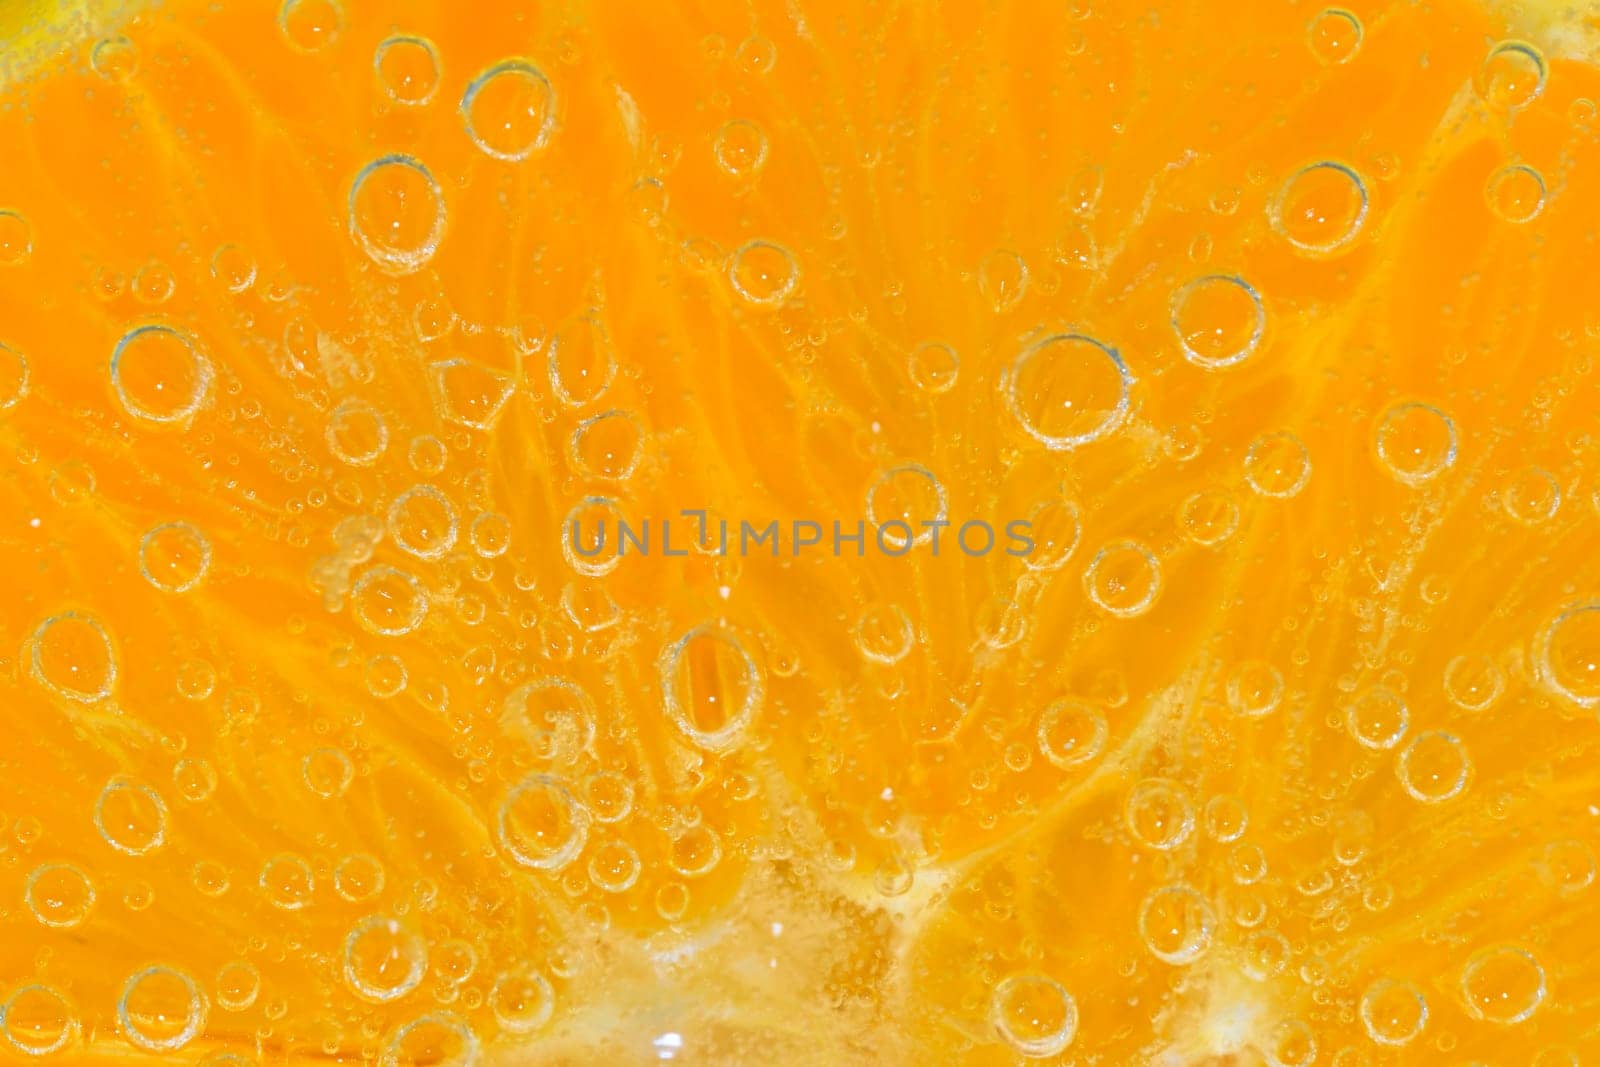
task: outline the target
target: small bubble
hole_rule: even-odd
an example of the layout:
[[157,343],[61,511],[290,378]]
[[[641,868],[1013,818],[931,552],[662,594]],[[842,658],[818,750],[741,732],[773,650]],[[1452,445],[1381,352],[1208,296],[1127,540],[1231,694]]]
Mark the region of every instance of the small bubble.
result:
[[1420,732],[1401,752],[1397,762],[1397,775],[1403,787],[1414,798],[1424,803],[1441,803],[1457,796],[1466,788],[1472,766],[1464,745],[1455,735],[1442,730]]
[[855,630],[855,644],[862,656],[873,662],[886,665],[897,663],[911,651],[915,638],[912,622],[902,607],[891,603],[876,603],[868,606],[857,619]]
[[501,725],[507,732],[522,735],[532,742],[536,755],[542,760],[572,760],[592,747],[597,719],[594,702],[582,687],[565,678],[547,677],[519,686],[506,695],[502,705]]
[[765,684],[754,660],[734,636],[708,624],[691,630],[665,649],[657,663],[666,716],[690,742],[703,749],[719,753],[742,743],[764,701]]
[[1354,739],[1364,747],[1374,750],[1386,750],[1394,747],[1406,733],[1409,723],[1409,712],[1402,698],[1387,688],[1374,687],[1357,696],[1348,706],[1346,718],[1348,730]]
[[1500,492],[1501,501],[1508,515],[1523,526],[1535,526],[1553,519],[1561,505],[1562,495],[1559,484],[1549,472],[1536,467],[1528,467],[1515,473]]
[[1278,708],[1284,694],[1284,681],[1280,672],[1270,664],[1259,660],[1247,660],[1237,665],[1229,675],[1226,686],[1228,704],[1235,712],[1252,718],[1265,716]]
[[27,359],[22,353],[0,343],[0,413],[13,408],[27,396],[30,388],[30,367]]
[[674,922],[681,918],[687,910],[690,900],[689,888],[681,882],[664,882],[657,890],[654,903],[658,916],[669,922]]
[[164,263],[152,262],[139,269],[134,276],[132,282],[132,292],[140,302],[151,305],[164,303],[172,296],[176,287],[176,280],[171,271]]
[[428,610],[427,597],[420,582],[413,576],[389,565],[376,565],[363,572],[351,589],[352,609],[356,620],[369,632],[385,636],[400,636],[415,630],[422,622]]
[[457,538],[457,520],[455,510],[448,497],[431,485],[416,485],[399,494],[392,503],[387,514],[388,532],[397,546],[420,559],[430,560],[442,557],[454,546]]
[[438,88],[441,76],[439,57],[433,44],[426,39],[414,36],[396,35],[387,38],[379,44],[374,54],[373,66],[379,85],[392,101],[407,106],[422,106],[431,102]]
[[139,553],[141,573],[152,586],[169,593],[182,593],[194,589],[206,575],[211,563],[211,545],[208,538],[195,526],[181,521],[158,525],[146,533],[141,541]]
[[385,882],[385,874],[381,863],[371,855],[360,853],[345,857],[334,870],[334,887],[339,896],[352,903],[358,903],[369,899],[381,893]]
[[394,276],[415,273],[433,258],[445,229],[445,207],[441,188],[429,170],[419,160],[399,153],[383,156],[367,164],[356,176],[349,189],[347,214],[349,235],[379,269]]
[[614,824],[626,819],[633,809],[635,790],[632,782],[626,775],[613,771],[601,771],[588,779],[585,793],[589,809],[596,821],[607,824]]
[[1195,823],[1195,812],[1189,797],[1179,785],[1164,779],[1146,779],[1131,789],[1124,805],[1124,816],[1127,827],[1141,846],[1163,851],[1175,849],[1191,836]]
[[1159,960],[1172,965],[1185,965],[1199,959],[1210,946],[1215,925],[1215,914],[1209,903],[1195,890],[1179,883],[1154,889],[1142,902],[1138,918],[1138,925],[1141,937],[1148,950]]
[[345,27],[344,11],[335,0],[285,0],[280,9],[278,19],[280,29],[289,46],[295,51],[309,54],[323,51],[338,40]]
[[1000,981],[994,988],[990,1002],[990,1020],[1003,1041],[1019,1054],[1029,1058],[1042,1058],[1058,1055],[1071,1044],[1076,1034],[1079,1016],[1076,1001],[1062,985],[1050,978],[1035,974],[1014,974]]
[[708,826],[701,824],[683,830],[673,837],[668,854],[669,865],[679,874],[687,878],[698,878],[710,873],[720,862],[722,855],[722,846],[719,838]]
[[247,290],[254,284],[257,274],[257,266],[253,257],[238,245],[224,244],[217,248],[211,260],[210,269],[213,278],[224,286],[231,293],[241,293]]
[[469,529],[469,535],[474,551],[485,560],[501,557],[509,549],[512,537],[512,527],[511,520],[503,514],[488,512],[475,517]]
[[1030,533],[1034,546],[1033,551],[1022,559],[1023,565],[1030,570],[1040,572],[1054,571],[1063,567],[1074,553],[1081,539],[1082,527],[1081,509],[1074,501],[1067,499],[1047,499],[1032,510],[1030,517]]
[[1534,642],[1534,660],[1538,675],[1555,693],[1585,708],[1600,707],[1600,600],[1587,600],[1569,605],[1541,629]]
[[1296,495],[1305,487],[1311,475],[1311,461],[1308,451],[1298,437],[1290,431],[1275,431],[1254,439],[1247,452],[1244,463],[1245,478],[1251,489],[1260,495],[1273,498],[1290,498]]
[[747,302],[761,307],[774,307],[783,304],[796,289],[799,278],[799,267],[793,256],[784,248],[770,241],[752,240],[739,247],[729,259],[728,276],[733,289]]
[[476,971],[478,963],[477,952],[470,942],[460,939],[452,939],[437,946],[432,955],[431,965],[435,974],[452,985],[458,985],[468,980]]
[[1274,230],[1300,252],[1315,257],[1329,256],[1347,247],[1359,233],[1368,212],[1368,195],[1361,177],[1352,169],[1340,163],[1325,161],[1306,166],[1286,181],[1269,207],[1269,219]]
[[1307,34],[1308,43],[1313,56],[1327,66],[1348,63],[1359,51],[1363,37],[1363,26],[1358,17],[1346,10],[1337,8],[1327,8],[1314,17],[1309,24]]
[[1084,573],[1084,588],[1090,600],[1107,613],[1122,618],[1136,617],[1148,611],[1160,593],[1162,583],[1160,564],[1152,552],[1137,541],[1125,540],[1108,544],[1097,553]]
[[81,460],[69,459],[49,473],[49,491],[52,498],[66,507],[82,503],[92,496],[96,488],[96,481],[93,470]]
[[90,67],[101,77],[113,82],[124,82],[130,79],[138,72],[140,61],[138,49],[126,36],[116,35],[97,41],[90,53]]
[[301,911],[311,904],[314,887],[314,875],[310,865],[303,857],[290,853],[282,853],[270,858],[263,864],[258,881],[272,906],[288,911]]
[[908,551],[911,546],[930,544],[937,526],[929,525],[945,521],[948,514],[948,499],[945,489],[934,474],[919,464],[905,464],[881,471],[868,489],[865,506],[868,525],[876,531],[868,536],[876,536],[888,552],[898,554]]
[[1001,390],[1006,406],[1028,435],[1052,451],[1070,450],[1106,436],[1119,426],[1129,410],[1132,377],[1117,351],[1088,336],[1076,334],[1057,334],[1036,342],[1024,349],[1001,377]]
[[208,761],[198,758],[184,758],[176,762],[173,772],[173,779],[180,796],[185,800],[192,803],[202,802],[212,796],[218,784],[217,772]]
[[1518,41],[1506,41],[1496,45],[1485,58],[1476,80],[1478,94],[1493,110],[1511,112],[1527,106],[1543,92],[1546,76],[1546,65],[1542,53],[1532,45]]
[[760,172],[768,157],[768,139],[762,128],[755,122],[743,119],[735,119],[724,124],[714,135],[712,147],[715,161],[723,171],[734,178],[749,178]]
[[224,895],[231,887],[231,880],[227,870],[222,864],[212,860],[200,860],[191,867],[191,881],[197,891],[206,896],[215,898]]
[[1379,422],[1375,436],[1375,447],[1380,463],[1390,475],[1404,484],[1416,486],[1432,479],[1452,466],[1457,456],[1458,438],[1454,423],[1442,410],[1424,403],[1402,403],[1389,408]]
[[79,925],[86,919],[94,904],[96,895],[92,882],[82,870],[70,863],[48,863],[34,869],[27,877],[24,892],[25,904],[38,922],[51,928],[70,928]]
[[165,802],[150,786],[129,777],[117,776],[109,780],[98,796],[93,809],[93,821],[102,838],[113,848],[124,854],[138,856],[152,851],[164,845],[167,826],[167,812]]
[[1359,1005],[1359,1013],[1364,1028],[1373,1041],[1386,1046],[1404,1046],[1420,1035],[1428,1019],[1428,1006],[1420,990],[1413,983],[1391,979],[1381,979],[1368,987],[1362,996]]
[[569,455],[575,469],[589,477],[612,480],[625,480],[631,476],[639,463],[642,433],[636,418],[630,412],[615,410],[601,413],[585,419],[574,429],[569,442]]
[[1502,167],[1489,178],[1485,188],[1485,196],[1492,211],[1503,220],[1516,224],[1528,223],[1541,213],[1547,189],[1542,176],[1534,168],[1519,164]]
[[1541,875],[1561,896],[1571,896],[1582,892],[1594,884],[1597,872],[1596,858],[1592,849],[1584,842],[1574,839],[1564,839],[1552,842],[1543,849],[1538,865]]
[[448,359],[428,364],[429,381],[438,413],[451,422],[477,430],[487,430],[493,427],[512,394],[514,383],[510,377],[468,360]]
[[1309,1067],[1317,1059],[1318,1045],[1310,1026],[1301,1020],[1291,1018],[1278,1023],[1269,1036],[1265,1051],[1270,1067]]
[[1205,831],[1213,840],[1223,843],[1229,843],[1241,837],[1248,825],[1248,809],[1239,797],[1227,794],[1221,794],[1211,798],[1205,806],[1203,819]]
[[625,842],[620,840],[606,840],[595,846],[590,855],[587,867],[590,882],[602,891],[610,893],[621,893],[631,888],[638,880],[641,869],[641,863],[637,852]]
[[168,326],[149,323],[131,330],[118,341],[110,359],[110,378],[113,389],[124,410],[136,418],[158,424],[182,424],[191,419],[208,398],[213,380],[213,369],[190,336]]
[[379,1067],[476,1067],[480,1060],[481,1044],[474,1030],[462,1019],[452,1014],[439,1012],[424,1015],[400,1026],[384,1045],[379,1058]]
[[1481,950],[1474,954],[1463,969],[1460,986],[1468,1011],[1474,1018],[1503,1025],[1521,1023],[1531,1017],[1543,1002],[1547,992],[1544,970],[1532,954],[1515,946],[1496,946]]
[[1047,705],[1038,717],[1038,748],[1048,760],[1063,769],[1088,763],[1105,750],[1110,731],[1104,713],[1088,701],[1081,701],[1075,697],[1064,697]]
[[936,342],[925,342],[914,349],[909,357],[908,368],[910,379],[916,387],[934,395],[946,393],[956,384],[960,363],[958,355],[949,345]]
[[78,1037],[80,1028],[73,1006],[62,993],[47,985],[34,983],[19,987],[0,1007],[0,1031],[12,1047],[24,1055],[42,1057],[61,1051]]
[[490,1009],[503,1029],[516,1034],[530,1033],[544,1026],[552,1016],[554,1007],[554,991],[550,982],[544,975],[530,969],[522,969],[498,977],[489,996]]
[[537,870],[560,870],[572,862],[582,850],[588,835],[590,815],[559,779],[543,774],[534,774],[525,778],[510,790],[498,809],[495,828],[498,842],[512,860],[522,866]]
[[219,969],[215,981],[215,998],[219,1007],[231,1012],[245,1011],[255,1003],[261,987],[261,976],[256,966],[245,960],[235,960],[225,964]]
[[185,972],[168,966],[158,965],[144,968],[130,976],[124,984],[117,1005],[117,1017],[120,1028],[131,1044],[151,1052],[171,1052],[183,1047],[199,1035],[204,1027],[207,1014],[207,1003],[197,983]]
[[34,631],[31,638],[30,667],[34,679],[61,696],[82,703],[98,702],[110,696],[117,680],[118,665],[109,634],[101,622],[90,615],[69,611],[46,619]]
[[1482,711],[1493,705],[1503,693],[1506,685],[1506,675],[1490,657],[1478,653],[1453,657],[1446,666],[1443,677],[1444,690],[1450,701],[1465,711]]
[[775,65],[777,56],[775,45],[768,39],[759,35],[754,35],[744,40],[738,47],[735,53],[735,62],[740,70],[753,75],[766,74],[771,72]]
[[363,467],[373,465],[386,449],[388,442],[388,429],[381,415],[373,408],[359,401],[347,400],[336,407],[328,417],[325,436],[330,452],[341,461],[352,466]]
[[1186,498],[1180,506],[1177,517],[1179,530],[1188,541],[1202,547],[1214,547],[1227,541],[1237,529],[1240,519],[1240,508],[1230,492],[1222,489],[1199,490]]
[[1218,369],[1239,364],[1257,349],[1266,327],[1266,312],[1260,296],[1247,282],[1236,276],[1216,274],[1197,278],[1178,290],[1172,300],[1170,321],[1180,341],[1185,357],[1189,362],[1206,369]]
[[559,327],[548,342],[547,369],[555,398],[566,407],[579,407],[600,397],[611,385],[615,378],[617,367],[615,351],[603,322],[596,314],[582,314],[569,319]]
[[308,753],[302,761],[302,776],[308,788],[319,796],[330,799],[343,795],[351,783],[354,772],[351,760],[340,748],[324,747]]
[[33,237],[32,226],[24,216],[14,211],[0,211],[0,266],[16,266],[30,260],[33,250]]
[[551,84],[541,71],[525,60],[509,59],[498,63],[481,72],[467,87],[459,106],[468,135],[478,148],[493,158],[510,162],[525,159],[548,142],[554,129],[556,117],[556,98]]
[[1023,259],[1015,253],[1007,250],[998,250],[987,255],[980,263],[978,270],[979,291],[994,311],[1002,314],[1015,308],[1026,293],[1029,281],[1029,271]]
[[404,997],[420,985],[427,967],[427,950],[421,938],[394,919],[381,916],[369,916],[356,923],[345,939],[343,951],[343,973],[347,986],[362,1000],[375,1004],[388,1003]]

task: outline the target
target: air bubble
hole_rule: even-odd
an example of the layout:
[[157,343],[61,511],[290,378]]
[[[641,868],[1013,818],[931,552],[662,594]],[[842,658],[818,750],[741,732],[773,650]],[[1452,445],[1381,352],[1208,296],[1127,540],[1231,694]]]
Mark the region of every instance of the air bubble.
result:
[[1226,685],[1228,705],[1237,713],[1254,718],[1264,717],[1278,708],[1284,694],[1284,681],[1280,672],[1270,664],[1259,660],[1247,660],[1237,665],[1229,675]]
[[1035,342],[1024,349],[1001,377],[1001,394],[1008,409],[1028,435],[1052,451],[1070,450],[1107,436],[1121,424],[1130,407],[1129,393],[1133,378],[1117,351],[1092,338],[1078,334],[1056,334]]
[[783,304],[796,289],[799,278],[799,266],[789,251],[771,241],[755,240],[746,243],[736,250],[730,258],[728,269],[729,280],[734,290],[747,302],[762,307],[774,307]]
[[1025,568],[1038,572],[1055,571],[1064,566],[1076,550],[1082,535],[1082,515],[1078,504],[1069,499],[1048,499],[1034,508],[1030,516],[1030,535],[1034,544],[1033,551],[1021,559]]
[[569,455],[575,469],[588,477],[611,480],[625,480],[633,474],[639,462],[642,433],[636,418],[628,411],[612,410],[586,418],[573,431],[569,444]]
[[491,157],[510,163],[525,159],[548,142],[555,126],[556,102],[554,90],[544,73],[523,59],[509,59],[483,70],[468,86],[459,105],[467,133],[477,147]]
[[257,264],[251,255],[237,245],[225,244],[218,247],[212,256],[210,267],[212,277],[222,284],[231,293],[242,293],[253,285],[257,276]]
[[449,359],[428,364],[429,382],[439,414],[448,421],[477,430],[487,430],[493,427],[513,392],[514,384],[510,377],[469,360]]
[[439,1012],[424,1015],[400,1026],[383,1046],[379,1059],[379,1067],[477,1067],[480,1058],[481,1044],[474,1030],[462,1019],[452,1014]]
[[1407,794],[1424,803],[1441,803],[1457,796],[1466,788],[1472,767],[1464,745],[1454,734],[1441,730],[1420,732],[1401,752],[1397,762],[1397,775]]
[[86,919],[93,907],[96,895],[92,882],[81,869],[70,863],[48,863],[36,868],[28,875],[24,890],[24,902],[36,920],[47,927],[58,928],[71,928],[79,925]]
[[30,671],[36,680],[60,696],[82,703],[98,702],[110,696],[117,680],[118,664],[109,633],[98,619],[86,614],[70,611],[46,619],[34,631],[31,638]]
[[886,665],[897,663],[910,652],[915,638],[912,621],[901,606],[888,603],[880,603],[868,606],[857,619],[855,630],[856,645],[862,656],[873,662]]
[[132,329],[117,342],[110,359],[110,378],[113,389],[124,410],[137,419],[156,424],[184,424],[197,413],[209,395],[213,379],[212,366],[188,335],[166,325],[148,324]]
[[1506,684],[1505,674],[1490,657],[1478,653],[1453,657],[1445,667],[1443,679],[1444,691],[1451,702],[1461,709],[1474,712],[1486,710],[1496,702],[1504,691]]
[[144,968],[131,976],[124,984],[117,1005],[117,1017],[120,1028],[130,1042],[140,1048],[154,1052],[170,1052],[184,1047],[200,1033],[204,1026],[207,1013],[206,1001],[197,983],[185,972],[168,966],[158,965]]
[[30,260],[33,250],[33,233],[31,223],[22,215],[15,211],[5,210],[0,212],[0,267],[17,266]]
[[1539,677],[1555,693],[1586,709],[1600,707],[1600,600],[1586,600],[1569,605],[1541,629],[1534,641],[1534,661]]
[[290,853],[282,853],[270,858],[264,863],[259,875],[258,883],[272,905],[286,911],[298,911],[311,905],[315,884],[314,876],[311,866],[303,857]]
[[419,559],[429,560],[441,558],[454,547],[457,537],[457,520],[454,506],[442,492],[430,485],[416,485],[398,495],[391,504],[387,514],[388,532],[397,546]]
[[356,620],[371,633],[387,636],[397,636],[409,633],[421,624],[427,612],[427,598],[420,582],[413,576],[389,565],[377,565],[366,570],[356,581],[351,591],[352,609]]
[[674,871],[686,878],[698,878],[709,874],[720,862],[722,855],[722,846],[718,835],[706,825],[702,824],[683,829],[672,838],[667,860]]
[[993,311],[1000,314],[1011,311],[1019,304],[1026,292],[1029,281],[1029,272],[1025,261],[1016,253],[1005,250],[998,250],[987,255],[981,262],[978,269],[979,290]]
[[1405,703],[1399,695],[1384,687],[1374,687],[1357,696],[1348,706],[1346,718],[1348,730],[1354,739],[1364,747],[1374,750],[1386,750],[1394,747],[1406,733],[1409,723],[1409,713]]
[[496,838],[509,857],[521,866],[537,870],[560,870],[572,862],[582,850],[587,839],[590,822],[590,815],[559,779],[543,774],[534,774],[525,778],[510,790],[498,809],[495,826]]
[[502,704],[501,725],[508,732],[524,736],[532,743],[537,757],[549,761],[571,761],[593,745],[597,717],[593,701],[579,685],[564,678],[543,678],[517,687],[508,694]]
[[373,66],[378,83],[388,97],[399,104],[413,107],[427,105],[433,98],[440,82],[441,72],[437,51],[431,42],[421,37],[398,35],[387,38],[379,44],[374,54]]
[[1216,274],[1197,278],[1179,289],[1173,298],[1170,319],[1188,361],[1205,369],[1219,369],[1239,364],[1257,349],[1266,328],[1266,312],[1260,296],[1246,281],[1236,276]]
[[867,520],[875,535],[890,554],[900,554],[912,547],[931,543],[936,528],[928,524],[944,522],[948,514],[948,498],[944,488],[933,473],[919,464],[905,464],[881,471],[868,489],[865,504]]
[[1227,541],[1237,529],[1240,519],[1240,508],[1230,492],[1222,489],[1199,490],[1187,497],[1180,506],[1177,517],[1178,528],[1184,537],[1192,543],[1202,547],[1214,547]]
[[385,883],[384,869],[379,861],[369,854],[357,853],[344,858],[334,870],[334,887],[337,894],[348,902],[357,903],[370,899],[381,893]]
[[1076,1001],[1061,984],[1043,975],[1017,974],[1002,979],[994,988],[990,1002],[990,1019],[1001,1039],[1016,1052],[1027,1058],[1042,1058],[1058,1055],[1070,1045],[1076,1035],[1078,1016]]
[[210,798],[217,787],[218,778],[215,770],[208,761],[198,758],[184,758],[176,762],[173,772],[173,780],[181,797],[188,802],[197,803]]
[[1388,1046],[1404,1046],[1413,1041],[1424,1029],[1429,1013],[1426,1001],[1420,990],[1412,983],[1390,979],[1380,979],[1365,990],[1359,1004],[1359,1014],[1364,1028],[1374,1042]]
[[554,1005],[554,992],[550,981],[543,975],[530,969],[524,969],[499,976],[489,996],[489,1003],[496,1020],[505,1031],[517,1034],[531,1033],[544,1026],[552,1017]]
[[1404,403],[1389,408],[1380,420],[1375,437],[1375,447],[1380,463],[1391,476],[1405,484],[1415,486],[1431,480],[1452,466],[1457,456],[1458,440],[1454,423],[1442,410],[1424,403]]
[[348,195],[348,230],[353,240],[382,271],[396,276],[415,273],[433,258],[445,229],[445,208],[441,188],[429,170],[417,160],[404,154],[389,154],[368,163],[353,180]]
[[0,1031],[12,1047],[24,1055],[42,1057],[62,1051],[79,1036],[80,1028],[73,1006],[62,993],[50,986],[36,983],[19,987],[0,1007]]
[[1273,229],[1298,251],[1312,257],[1330,256],[1346,248],[1357,237],[1369,209],[1368,195],[1363,180],[1353,169],[1341,163],[1325,161],[1306,166],[1286,181],[1269,207],[1269,218]]
[[1205,806],[1203,820],[1206,834],[1219,843],[1233,842],[1242,836],[1248,825],[1248,809],[1241,799],[1233,795],[1221,794],[1211,798]]
[[1597,873],[1597,864],[1593,850],[1585,843],[1576,839],[1565,839],[1552,842],[1543,849],[1538,866],[1543,877],[1561,896],[1571,896],[1582,892],[1594,884]]
[[691,630],[663,651],[658,667],[666,714],[681,733],[696,746],[716,753],[735,747],[744,740],[764,700],[764,682],[754,660],[734,636],[707,624]]
[[138,780],[124,776],[117,776],[109,780],[98,796],[93,811],[93,821],[102,838],[114,849],[128,855],[143,855],[161,847],[165,841],[167,825],[167,812],[165,803],[154,789]]
[[370,466],[382,456],[388,445],[388,429],[382,416],[370,406],[358,401],[348,400],[337,406],[329,415],[324,437],[332,454],[341,461],[352,466],[363,467]]
[[1288,431],[1276,431],[1258,437],[1249,447],[1244,462],[1245,477],[1252,490],[1263,496],[1282,499],[1294,497],[1305,487],[1311,475],[1311,463],[1309,453],[1296,435]]
[[1479,95],[1494,110],[1504,112],[1515,111],[1532,103],[1543,92],[1547,71],[1543,54],[1532,45],[1518,41],[1506,41],[1496,45],[1485,58],[1476,80]]
[[302,776],[308,788],[318,796],[330,799],[342,796],[352,781],[354,770],[351,760],[340,748],[324,747],[309,752],[302,761]]
[[222,965],[217,974],[214,985],[215,1000],[218,1006],[228,1012],[239,1012],[247,1010],[256,1002],[261,986],[261,976],[255,965],[245,960],[235,960]]
[[633,809],[635,791],[633,783],[626,775],[613,771],[600,771],[587,781],[585,794],[588,806],[596,821],[607,824],[614,824],[626,819]]
[[547,369],[554,397],[565,407],[579,407],[598,399],[611,385],[618,370],[615,351],[604,323],[593,313],[573,317],[562,324],[549,339]]
[[637,882],[641,871],[641,863],[637,852],[625,842],[620,840],[610,840],[599,843],[591,852],[587,867],[589,878],[593,885],[604,892],[615,894],[625,892]]
[[1146,613],[1154,603],[1161,589],[1161,570],[1159,562],[1151,551],[1136,541],[1126,540],[1108,544],[1097,553],[1084,574],[1084,586],[1089,599],[1107,613],[1120,618],[1130,618]]
[[343,953],[343,972],[346,984],[360,998],[370,1003],[388,1003],[402,998],[420,985],[427,967],[427,951],[423,940],[395,919],[379,916],[369,916],[355,924],[345,939]]
[[945,394],[956,385],[960,364],[959,355],[947,344],[929,341],[918,345],[911,353],[908,364],[908,372],[913,385],[933,395]]
[[1485,187],[1485,197],[1492,211],[1503,220],[1515,224],[1529,223],[1541,213],[1547,189],[1542,176],[1532,167],[1518,164],[1503,167],[1490,176]]
[[768,156],[768,141],[765,133],[758,124],[750,120],[736,119],[725,123],[716,133],[713,140],[713,153],[718,166],[730,176],[741,179],[752,177],[762,169]]
[[1144,847],[1169,852],[1182,844],[1191,836],[1195,823],[1194,807],[1185,791],[1175,783],[1164,779],[1147,779],[1137,784],[1129,793],[1124,806],[1125,823],[1137,842]]
[[1502,1025],[1522,1023],[1532,1016],[1546,998],[1545,972],[1534,956],[1523,949],[1509,945],[1486,948],[1473,955],[1463,969],[1459,985],[1468,1011],[1474,1018]]
[[1308,43],[1313,56],[1320,62],[1327,65],[1346,64],[1356,55],[1361,46],[1364,32],[1362,24],[1358,17],[1349,11],[1338,8],[1326,8],[1312,19],[1307,32]]
[[1549,472],[1536,467],[1529,467],[1516,472],[1501,490],[1501,502],[1509,516],[1524,526],[1537,526],[1554,518],[1560,507],[1562,496],[1559,484]]
[[3,344],[0,344],[0,413],[13,408],[27,396],[30,388],[31,373],[28,360],[23,354]]
[[1215,915],[1211,906],[1198,892],[1184,885],[1174,884],[1153,890],[1142,902],[1138,918],[1139,931],[1146,948],[1158,959],[1171,965],[1186,965],[1200,958],[1210,946],[1215,925]]
[[196,587],[209,571],[212,551],[210,542],[203,532],[191,524],[179,521],[158,525],[146,533],[141,541],[139,552],[141,573],[152,586],[169,593],[184,593]]

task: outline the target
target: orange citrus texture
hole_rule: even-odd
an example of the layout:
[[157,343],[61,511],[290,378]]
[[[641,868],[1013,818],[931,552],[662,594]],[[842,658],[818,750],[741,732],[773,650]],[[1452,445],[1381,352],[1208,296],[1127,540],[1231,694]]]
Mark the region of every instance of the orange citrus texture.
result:
[[[0,1058],[71,1063],[690,1064],[1573,1065],[1600,1058],[1595,822],[1600,816],[1600,515],[1596,514],[1600,82],[1581,15],[1438,3],[923,3],[573,4],[174,1],[144,10],[8,8],[0,171],[0,708]],[[567,522],[659,522],[688,508],[731,522],[950,520],[942,552],[829,549],[581,557]],[[1029,520],[1033,554],[955,551],[956,526]]]

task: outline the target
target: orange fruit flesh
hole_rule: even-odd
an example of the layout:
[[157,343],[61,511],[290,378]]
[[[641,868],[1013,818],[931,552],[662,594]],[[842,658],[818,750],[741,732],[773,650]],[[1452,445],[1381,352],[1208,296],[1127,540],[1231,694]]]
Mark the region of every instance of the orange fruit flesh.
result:
[[[1,1057],[71,1062],[724,1063],[1572,1064],[1597,1055],[1593,841],[1596,670],[1592,236],[1600,213],[1597,70],[1573,57],[1589,29],[1455,2],[1327,12],[1302,4],[934,8],[833,3],[515,9],[481,5],[182,2],[116,15],[18,9],[0,123],[0,372],[0,510],[7,576]],[[664,519],[682,548],[704,522],[781,523],[782,549],[666,554]],[[651,526],[652,551],[621,557],[574,552],[571,519]],[[939,518],[945,543],[886,552],[874,524]],[[1010,520],[1031,521],[1032,555],[1004,552]],[[993,551],[955,540],[970,519],[996,528]],[[792,551],[793,520],[819,523],[820,547]],[[870,519],[866,544],[830,543]]]

